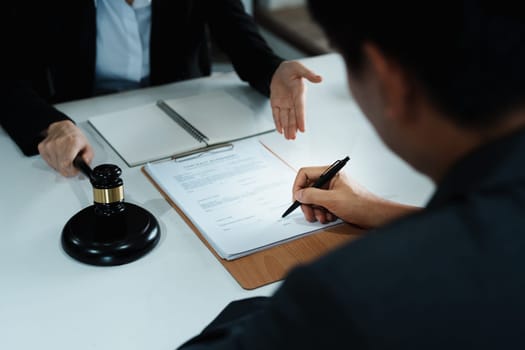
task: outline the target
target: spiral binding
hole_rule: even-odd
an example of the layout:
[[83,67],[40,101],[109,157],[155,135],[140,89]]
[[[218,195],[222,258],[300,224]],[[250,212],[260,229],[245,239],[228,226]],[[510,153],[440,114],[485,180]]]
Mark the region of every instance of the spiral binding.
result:
[[157,106],[162,110],[176,122],[199,142],[203,142],[207,144],[206,140],[209,141],[209,138],[201,132],[174,110],[167,104],[162,100],[157,100]]

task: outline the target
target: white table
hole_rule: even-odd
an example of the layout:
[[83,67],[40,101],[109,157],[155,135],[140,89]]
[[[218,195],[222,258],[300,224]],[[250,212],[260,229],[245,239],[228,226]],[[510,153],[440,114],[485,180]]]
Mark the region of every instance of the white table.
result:
[[[81,209],[92,204],[92,187],[84,176],[65,178],[51,170],[39,156],[25,158],[4,130],[0,129],[1,178],[0,193],[0,349],[173,349],[203,329],[229,301],[241,298],[272,294],[279,282],[251,291],[243,290],[208,250],[141,172],[139,167],[129,168],[86,122],[90,116],[136,106],[163,98],[171,98],[198,94],[218,88],[231,90],[249,100],[252,93],[233,72],[201,79],[62,104],[57,107],[72,117],[86,133],[95,149],[94,166],[104,163],[113,163],[122,168],[126,201],[138,204],[152,212],[158,218],[161,228],[161,240],[152,252],[137,261],[117,267],[98,267],[82,264],[69,257],[61,248],[60,235],[65,222]],[[343,64],[338,54],[330,54],[303,60],[305,64],[323,76],[325,81],[319,85],[309,85],[307,104],[307,131],[294,142],[284,141],[280,135],[266,136],[266,141],[278,149],[284,158],[296,166],[328,163],[347,154],[352,158],[345,170],[373,191],[407,203],[424,205],[434,188],[427,179],[417,174],[384,147],[348,95]]]

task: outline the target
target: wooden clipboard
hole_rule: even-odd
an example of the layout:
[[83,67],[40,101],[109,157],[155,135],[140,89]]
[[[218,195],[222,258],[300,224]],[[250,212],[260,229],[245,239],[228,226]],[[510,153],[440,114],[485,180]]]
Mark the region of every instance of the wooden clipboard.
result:
[[243,288],[249,290],[257,288],[283,279],[290,270],[297,265],[307,263],[325,254],[331,250],[347,242],[359,237],[363,230],[348,223],[330,227],[324,230],[277,245],[234,260],[224,260],[214,250],[200,232],[184,213],[157,184],[141,166],[143,173],[190,227],[209,250]]

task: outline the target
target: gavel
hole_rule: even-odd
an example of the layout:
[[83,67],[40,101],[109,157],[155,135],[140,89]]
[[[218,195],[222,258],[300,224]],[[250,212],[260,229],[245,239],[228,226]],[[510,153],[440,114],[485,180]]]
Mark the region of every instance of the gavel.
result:
[[83,209],[73,216],[64,226],[61,239],[63,249],[68,255],[77,260],[91,265],[106,266],[120,265],[134,261],[151,251],[156,245],[160,238],[160,228],[157,220],[149,211],[134,204],[124,202],[124,189],[121,177],[122,171],[118,166],[111,164],[102,164],[93,169],[78,155],[72,163],[90,180],[93,190],[93,205]]

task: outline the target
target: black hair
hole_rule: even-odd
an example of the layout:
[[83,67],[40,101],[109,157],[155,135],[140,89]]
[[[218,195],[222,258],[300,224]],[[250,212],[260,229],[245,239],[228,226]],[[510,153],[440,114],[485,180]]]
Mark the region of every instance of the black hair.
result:
[[433,103],[460,125],[484,127],[497,123],[501,117],[515,109],[525,106],[525,12],[520,1],[510,0],[469,0],[418,1],[366,0],[352,1],[330,0],[308,0],[311,16],[322,26],[330,42],[341,52],[351,71],[359,72],[363,62],[362,43],[373,42],[385,55],[396,60],[422,86]]

